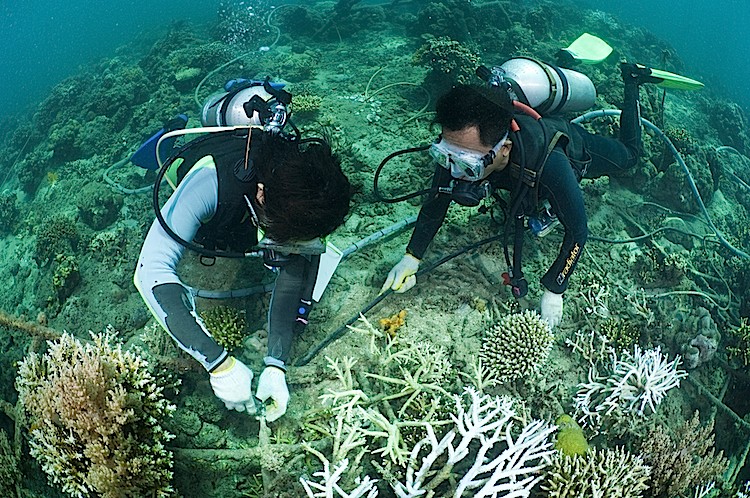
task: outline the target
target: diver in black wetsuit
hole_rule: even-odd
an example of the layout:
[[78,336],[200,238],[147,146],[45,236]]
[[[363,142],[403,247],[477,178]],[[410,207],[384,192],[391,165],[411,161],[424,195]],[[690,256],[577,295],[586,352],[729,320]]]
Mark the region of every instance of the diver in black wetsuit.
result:
[[[621,70],[625,88],[619,140],[594,135],[560,117],[535,118],[514,112],[506,93],[492,88],[464,85],[456,86],[438,100],[436,107],[436,122],[442,126],[441,136],[429,151],[437,163],[431,191],[422,207],[405,255],[391,270],[382,289],[390,288],[397,292],[405,292],[415,285],[420,261],[443,222],[451,201],[466,205],[476,205],[494,189],[511,190],[511,204],[517,203],[513,269],[510,284],[516,297],[523,297],[527,290],[520,267],[520,245],[523,216],[538,212],[538,203],[546,199],[565,230],[563,242],[557,258],[540,280],[545,289],[540,305],[542,317],[554,328],[562,319],[563,295],[588,237],[587,216],[579,183],[581,179],[623,172],[636,164],[641,152],[639,84],[654,81],[648,68],[636,64],[622,63]],[[514,147],[514,142],[522,143],[522,147]]]

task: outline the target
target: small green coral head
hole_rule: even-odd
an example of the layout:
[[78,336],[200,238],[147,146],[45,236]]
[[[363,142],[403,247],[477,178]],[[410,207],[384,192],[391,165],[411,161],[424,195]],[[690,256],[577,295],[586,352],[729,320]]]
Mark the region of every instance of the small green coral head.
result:
[[589,449],[588,443],[579,424],[570,416],[566,414],[561,414],[555,422],[558,427],[558,432],[557,439],[555,443],[555,448],[567,456],[582,455],[586,453]]

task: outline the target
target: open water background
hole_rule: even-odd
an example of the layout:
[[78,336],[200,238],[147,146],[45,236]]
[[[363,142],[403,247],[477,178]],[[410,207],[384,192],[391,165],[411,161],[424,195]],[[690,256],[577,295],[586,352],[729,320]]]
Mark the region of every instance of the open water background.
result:
[[[0,54],[0,103],[3,116],[32,110],[50,87],[76,72],[77,68],[99,58],[114,55],[116,47],[140,39],[146,41],[166,25],[179,20],[188,20],[195,26],[216,18],[220,0],[52,0],[3,0],[1,6],[0,39],[2,43]],[[696,77],[737,102],[750,114],[750,43],[746,40],[750,24],[750,3],[746,0],[627,0],[575,0],[579,4],[609,12],[624,21],[648,29],[671,44],[688,66],[687,76]],[[370,0],[362,3],[376,3],[381,0]]]

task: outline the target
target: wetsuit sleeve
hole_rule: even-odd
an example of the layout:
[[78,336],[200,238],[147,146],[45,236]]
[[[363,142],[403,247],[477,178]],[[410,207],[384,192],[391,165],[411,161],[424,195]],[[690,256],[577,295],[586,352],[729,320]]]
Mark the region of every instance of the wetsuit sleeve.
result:
[[542,278],[541,282],[547,290],[557,293],[563,293],[567,288],[570,277],[580,257],[588,237],[587,218],[582,192],[568,158],[560,148],[555,148],[549,157],[542,173],[539,190],[540,196],[549,200],[551,206],[565,230],[562,244],[558,255],[554,262]]
[[[158,220],[155,220],[146,237],[139,258],[134,277],[134,283],[153,315],[178,344],[183,349],[200,362],[209,372],[227,356],[227,352],[215,342],[196,313],[193,297],[189,289],[182,283],[177,274],[176,268],[185,248],[165,232]],[[192,240],[203,222],[208,221],[215,214],[218,202],[218,181],[214,167],[203,167],[189,173],[163,207],[161,212],[166,222],[175,233],[185,240]]]
[[442,225],[451,202],[451,198],[449,194],[439,192],[437,188],[449,186],[450,180],[450,173],[444,168],[438,165],[434,174],[432,187],[427,199],[421,207],[411,238],[406,250],[408,253],[421,260],[423,257],[429,245]]
[[275,284],[269,308],[268,321],[268,353],[264,360],[265,364],[279,367],[283,369],[285,364],[288,360],[294,337],[304,329],[308,322],[308,317],[313,305],[312,296],[320,261],[320,255],[309,256],[294,254],[282,255],[283,261],[274,266],[279,270]]

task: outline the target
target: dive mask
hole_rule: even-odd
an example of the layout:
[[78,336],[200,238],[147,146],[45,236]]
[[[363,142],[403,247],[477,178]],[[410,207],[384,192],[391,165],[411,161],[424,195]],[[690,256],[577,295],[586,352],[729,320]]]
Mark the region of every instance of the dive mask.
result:
[[480,180],[484,177],[486,168],[492,163],[508,136],[508,131],[502,138],[488,153],[483,155],[477,152],[469,151],[446,142],[441,136],[439,140],[432,144],[429,150],[430,156],[439,164],[450,171],[452,177],[456,179],[468,181],[476,181]]

